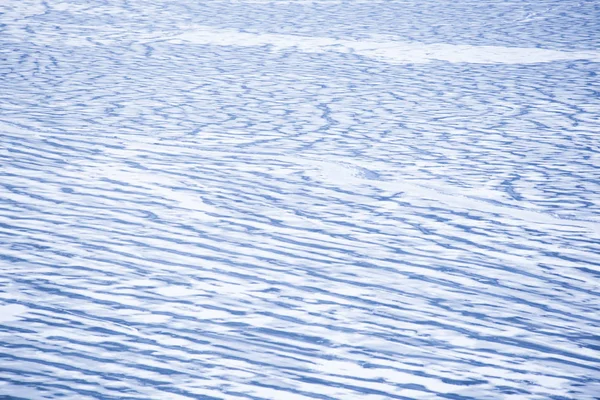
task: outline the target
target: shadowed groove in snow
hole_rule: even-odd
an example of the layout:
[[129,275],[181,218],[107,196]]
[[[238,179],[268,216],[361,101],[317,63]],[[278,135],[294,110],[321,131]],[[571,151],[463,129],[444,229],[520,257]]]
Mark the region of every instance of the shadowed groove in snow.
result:
[[53,399],[560,399],[594,400],[600,391],[600,223],[600,148],[596,137],[600,104],[597,87],[596,10],[591,2],[442,2],[284,1],[71,2],[29,0],[1,6],[0,186],[0,398]]

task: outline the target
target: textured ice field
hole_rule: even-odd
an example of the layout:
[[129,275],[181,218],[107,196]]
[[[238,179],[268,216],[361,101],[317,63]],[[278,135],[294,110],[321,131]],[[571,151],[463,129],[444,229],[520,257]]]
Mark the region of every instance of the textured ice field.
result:
[[600,398],[600,76],[600,7],[597,1],[551,0],[264,1],[139,0],[83,1],[4,0],[0,7],[0,400],[266,399],[281,400],[318,399],[592,400]]

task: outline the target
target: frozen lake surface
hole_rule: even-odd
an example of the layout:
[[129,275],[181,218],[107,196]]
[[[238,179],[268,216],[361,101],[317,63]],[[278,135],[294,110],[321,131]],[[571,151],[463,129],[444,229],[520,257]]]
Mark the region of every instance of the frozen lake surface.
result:
[[129,0],[98,1],[16,0],[0,4],[0,400],[77,399],[266,399],[281,400],[322,399],[591,400],[600,398],[600,38],[600,6],[595,0],[271,1]]

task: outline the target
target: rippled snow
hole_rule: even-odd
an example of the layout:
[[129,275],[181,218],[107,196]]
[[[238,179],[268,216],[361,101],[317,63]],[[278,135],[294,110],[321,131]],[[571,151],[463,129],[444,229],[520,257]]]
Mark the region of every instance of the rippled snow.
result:
[[0,363],[0,399],[560,399],[593,400],[600,396],[600,161],[599,8],[593,1],[273,1],[116,0],[79,2],[24,0],[0,4]]

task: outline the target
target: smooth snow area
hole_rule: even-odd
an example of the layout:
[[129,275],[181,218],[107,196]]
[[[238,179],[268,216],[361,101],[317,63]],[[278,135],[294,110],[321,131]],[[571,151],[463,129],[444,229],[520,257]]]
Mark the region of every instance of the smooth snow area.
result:
[[600,62],[600,51],[561,51],[538,48],[527,48],[492,46],[455,45],[439,43],[433,44],[415,43],[396,41],[342,40],[323,37],[313,37],[292,35],[247,33],[229,29],[216,29],[201,26],[188,28],[189,31],[176,36],[172,40],[199,44],[225,46],[247,46],[252,47],[269,46],[274,51],[291,50],[310,53],[346,53],[395,64],[418,63],[424,63],[436,61],[445,61],[453,63],[506,64],[526,64],[573,60],[585,60]]

